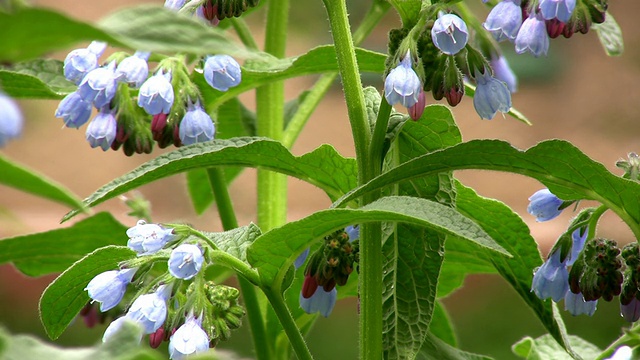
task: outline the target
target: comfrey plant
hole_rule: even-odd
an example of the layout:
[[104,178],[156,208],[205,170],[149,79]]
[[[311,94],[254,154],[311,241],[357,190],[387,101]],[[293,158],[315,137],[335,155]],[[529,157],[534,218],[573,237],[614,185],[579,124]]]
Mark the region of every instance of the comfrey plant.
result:
[[[451,110],[469,96],[480,119],[492,120],[497,114],[531,124],[515,107],[518,80],[497,42],[513,42],[516,54],[546,55],[552,38],[596,31],[608,55],[622,53],[621,33],[604,0],[518,0],[486,1],[488,16],[481,19],[461,0],[375,0],[352,32],[345,0],[322,0],[334,42],[287,58],[288,11],[295,4],[288,0],[171,0],[119,10],[95,26],[15,0],[0,3],[0,147],[22,134],[23,116],[13,97],[58,99],[54,115],[68,128],[85,128],[85,137],[91,148],[122,150],[127,156],[154,151],[153,147],[174,147],[110,182],[82,201],[61,185],[0,157],[0,182],[71,207],[62,222],[83,214],[86,218],[65,228],[0,241],[0,257],[31,277],[60,272],[42,295],[39,309],[43,326],[50,339],[56,339],[80,316],[89,328],[104,324],[101,344],[85,349],[62,349],[0,332],[1,357],[22,358],[32,350],[56,358],[145,359],[236,358],[223,350],[235,330],[246,325],[256,359],[314,359],[306,339],[317,318],[339,316],[334,310],[344,298],[358,299],[351,311],[359,316],[359,359],[467,359],[484,357],[463,351],[456,344],[453,324],[442,305],[442,298],[459,287],[467,274],[491,271],[501,274],[537,317],[549,334],[525,339],[512,347],[515,354],[528,359],[630,359],[638,356],[640,307],[640,161],[635,153],[616,164],[625,174],[613,174],[568,142],[549,139],[523,152],[502,140],[463,140]],[[543,260],[524,220],[499,200],[484,198],[454,177],[454,170],[478,169],[517,173],[538,180],[545,188],[532,195],[525,221],[551,222],[563,213],[578,212]],[[131,210],[127,227],[106,212],[90,213],[90,208],[143,185],[177,173],[186,173],[189,193],[198,215],[215,203],[222,227],[204,231],[183,223],[153,222],[148,201],[137,196],[124,201]],[[355,147],[355,158],[346,158],[327,144],[299,157],[290,151],[310,117],[339,75]],[[555,304],[562,301],[569,315],[594,315],[598,305],[618,297],[622,317],[631,324],[620,338],[604,350],[568,334]],[[287,221],[287,175],[323,189],[333,205],[294,221]],[[257,168],[257,217],[254,223],[239,224],[228,185],[246,167]],[[621,249],[615,241],[597,236],[599,221],[607,211],[617,214],[637,239]],[[358,48],[388,11],[398,15],[401,25],[389,30],[387,53]],[[285,101],[284,80],[319,73],[315,84],[291,101]],[[258,45],[246,21],[253,13],[265,14],[264,46]],[[362,87],[361,71],[378,73],[379,81],[375,87]],[[69,51],[64,60],[43,58],[55,50]],[[255,109],[244,104],[255,91]]]

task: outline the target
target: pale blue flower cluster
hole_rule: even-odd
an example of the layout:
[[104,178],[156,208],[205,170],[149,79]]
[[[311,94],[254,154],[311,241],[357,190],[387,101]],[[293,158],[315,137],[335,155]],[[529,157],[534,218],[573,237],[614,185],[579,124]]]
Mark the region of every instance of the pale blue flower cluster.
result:
[[139,256],[144,255],[151,255],[164,248],[167,243],[175,239],[172,228],[166,228],[158,224],[148,224],[143,220],[139,220],[135,226],[128,229],[126,233],[129,239],[127,246],[138,253]]
[[511,100],[511,94],[506,83],[492,76],[486,68],[484,74],[476,73],[476,79],[477,85],[473,99],[474,107],[476,111],[482,119],[492,119],[498,111],[505,113],[510,111],[512,105]]
[[209,338],[207,334],[202,328],[202,318],[197,318],[192,314],[187,317],[187,318],[184,324],[178,328],[174,334],[170,338],[170,342],[168,348],[170,359],[177,360],[185,359],[189,355],[205,352],[209,349]]
[[412,67],[411,53],[408,50],[398,66],[391,70],[387,76],[384,83],[385,97],[388,103],[392,106],[399,103],[405,107],[410,108],[418,102],[420,92],[422,89],[422,84],[420,79]]
[[194,277],[201,269],[204,259],[202,251],[198,246],[190,244],[181,244],[172,251],[168,262],[170,274],[179,279],[188,280]]
[[527,208],[528,213],[536,217],[536,221],[541,222],[552,220],[561,214],[563,210],[559,208],[563,205],[563,201],[556,196],[547,189],[543,189],[536,192],[528,199],[530,202]]
[[196,143],[209,141],[213,139],[215,134],[215,126],[211,117],[207,114],[199,103],[194,104],[190,104],[185,115],[184,116],[180,125],[179,136],[183,145],[190,145]]
[[9,139],[10,140],[19,137],[22,132],[24,121],[22,114],[17,104],[12,98],[0,91],[0,147],[3,147]]
[[454,14],[442,14],[435,22],[431,31],[432,40],[435,46],[445,54],[450,55],[455,55],[467,45],[468,39],[468,29],[466,23],[461,18]]
[[241,81],[241,69],[239,64],[231,56],[225,55],[206,56],[204,68],[204,76],[207,83],[213,88],[220,91],[227,91],[229,88],[237,86]]
[[103,312],[107,311],[115,307],[122,299],[126,291],[126,287],[131,281],[137,270],[137,268],[132,269],[114,270],[101,273],[92,279],[88,284],[85,289],[92,301],[100,303],[100,310]]

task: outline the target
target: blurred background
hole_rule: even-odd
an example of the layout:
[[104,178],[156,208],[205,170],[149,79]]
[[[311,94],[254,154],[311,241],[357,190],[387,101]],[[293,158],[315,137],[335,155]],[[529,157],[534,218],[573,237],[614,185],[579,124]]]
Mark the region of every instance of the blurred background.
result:
[[[527,148],[544,139],[559,138],[568,140],[615,173],[621,173],[613,164],[631,151],[640,151],[640,91],[636,84],[640,76],[640,24],[636,17],[640,12],[640,2],[633,0],[610,1],[610,9],[624,32],[625,52],[621,58],[606,57],[595,33],[553,40],[547,57],[537,59],[528,54],[516,56],[510,44],[503,49],[520,81],[518,92],[513,97],[513,105],[533,122],[533,126],[527,126],[511,118],[498,115],[493,121],[480,120],[469,97],[453,110],[465,140],[491,138],[507,140],[517,147]],[[155,149],[153,154],[127,157],[121,153],[90,148],[84,138],[84,130],[62,129],[62,121],[53,117],[58,101],[24,101],[20,103],[28,121],[21,140],[10,142],[2,151],[5,155],[58,181],[83,198],[107,182],[168,150]],[[465,350],[493,356],[497,359],[514,359],[509,347],[524,336],[540,337],[544,331],[538,320],[506,282],[497,276],[468,276],[464,287],[444,300],[456,327],[460,346]],[[544,257],[557,237],[564,231],[573,214],[569,210],[553,221],[538,224],[526,211],[527,198],[542,186],[537,181],[516,175],[475,171],[456,172],[457,177],[483,195],[504,201],[525,218]],[[8,264],[0,267],[0,324],[14,333],[31,333],[46,339],[37,316],[37,303],[40,295],[53,276],[31,279],[19,274]],[[59,221],[68,208],[0,186],[0,238],[60,228]],[[324,143],[332,143],[344,156],[354,156],[353,145],[340,86],[337,82],[311,120],[292,151],[298,156]],[[195,215],[186,193],[184,176],[174,176],[143,187],[140,192],[152,202],[152,214],[155,222],[186,221],[206,231],[219,231],[221,227],[214,209],[201,216]],[[321,318],[310,336],[312,351],[320,359],[335,357],[342,359],[357,358],[357,313],[355,301],[341,301],[328,319]],[[293,2],[288,54],[292,57],[331,40],[325,13],[320,1]],[[610,303],[600,302],[594,317],[564,315],[569,333],[578,335],[603,348],[621,334],[621,327],[627,326],[620,316],[617,299]],[[144,1],[103,1],[33,0],[34,5],[58,9],[72,17],[92,22],[119,8]],[[331,204],[319,189],[295,179],[289,179],[289,219],[296,220]],[[231,192],[242,225],[255,220],[255,171],[247,170],[233,185]],[[78,320],[58,341],[64,345],[89,345],[101,338],[105,326],[88,329]],[[625,244],[633,239],[622,221],[611,214],[605,214],[598,235]],[[392,10],[363,46],[381,52],[386,52],[386,31],[400,24],[397,16]],[[112,200],[97,207],[96,211],[109,210],[127,226],[133,226],[137,220],[126,216],[127,208],[119,200]],[[313,84],[314,76],[291,80],[285,83],[289,99]],[[247,357],[251,355],[241,329],[225,347],[231,347]],[[364,0],[350,0],[348,4],[354,25],[366,10],[369,2]],[[257,38],[261,39],[264,11],[257,11],[247,18]],[[364,83],[383,88],[380,77],[364,74]],[[478,0],[470,0],[480,17],[488,12]],[[253,92],[242,95],[242,99],[249,108],[254,107]],[[67,51],[50,55],[62,60]]]

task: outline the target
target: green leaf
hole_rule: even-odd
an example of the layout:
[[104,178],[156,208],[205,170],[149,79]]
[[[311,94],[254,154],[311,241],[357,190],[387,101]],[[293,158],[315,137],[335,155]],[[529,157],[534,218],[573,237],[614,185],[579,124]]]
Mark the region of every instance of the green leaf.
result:
[[65,95],[76,90],[77,86],[66,79],[63,74],[63,63],[58,60],[47,60],[40,59],[18,63],[11,66],[4,67],[0,67],[0,83],[4,92],[13,97],[18,98],[60,99]]
[[[264,138],[236,138],[228,140],[219,140],[187,146],[159,156],[100,188],[83,202],[85,206],[90,207],[137,187],[167,176],[194,169],[228,165],[265,168],[293,176],[317,186],[324,190],[330,198],[334,199],[354,187],[356,183],[356,165],[354,159],[347,159],[338,154],[332,146],[324,145],[311,152],[299,157],[294,156],[279,142]],[[76,215],[78,211],[71,211],[62,219],[65,221]]]
[[214,242],[219,249],[233,256],[242,261],[247,262],[246,253],[247,248],[262,234],[260,229],[255,224],[251,223],[251,224],[228,231],[215,233],[205,232],[204,234]]
[[455,332],[451,323],[451,320],[446,310],[440,301],[436,301],[434,310],[429,328],[429,332],[434,336],[440,339],[445,343],[454,347],[458,346],[457,345],[457,340]]
[[[247,59],[242,68],[242,81],[239,85],[224,92],[217,91],[207,85],[202,75],[194,77],[195,82],[204,93],[210,106],[216,106],[236,97],[242,93],[268,83],[306,75],[316,74],[326,72],[338,72],[337,60],[334,47],[330,45],[324,45],[315,48],[306,53],[296,57],[282,59],[272,58]],[[364,72],[383,73],[385,68],[384,63],[387,55],[359,48],[356,48],[356,55],[360,71]]]
[[3,34],[3,39],[0,43],[0,63],[6,62],[10,63],[32,59],[55,50],[67,48],[76,42],[97,40],[109,42],[114,42],[113,38],[103,31],[83,22],[71,19],[55,11],[47,9],[34,7],[25,7],[13,14],[0,13],[0,34]]
[[52,339],[57,339],[90,299],[84,289],[93,277],[103,272],[116,269],[120,262],[136,257],[136,253],[126,247],[114,246],[108,246],[96,250],[79,260],[55,279],[45,290],[41,297],[39,307],[41,320],[48,336]]
[[126,227],[113,218],[110,213],[99,213],[66,228],[0,240],[0,263],[11,262],[24,274],[30,276],[40,276],[56,272],[62,272],[82,257],[98,248],[110,245],[127,245]]
[[43,175],[21,166],[0,155],[0,184],[8,186],[50,200],[64,204],[74,208],[84,208],[84,206],[79,198],[78,198],[70,191],[54,181],[47,178]]
[[[438,282],[437,295],[438,298],[444,298],[463,285],[464,280],[468,274],[481,274],[496,273],[496,270],[490,260],[483,256],[478,256],[478,251],[479,247],[465,240],[454,237],[448,237],[445,243],[445,255]],[[500,243],[499,240],[494,237],[495,240]],[[495,234],[489,233],[492,237]],[[477,221],[477,219],[469,217]]]
[[605,16],[605,21],[600,24],[593,24],[591,28],[595,29],[599,39],[607,55],[612,56],[620,56],[624,51],[624,43],[621,28],[611,14],[608,11]]
[[560,140],[550,140],[542,142],[526,151],[518,150],[506,142],[497,140],[474,140],[423,156],[407,162],[381,175],[339,199],[334,205],[338,207],[367,193],[378,190],[398,182],[446,171],[465,169],[480,169],[510,172],[524,175],[537,179],[549,188],[551,192],[564,200],[578,200],[585,199],[599,201],[618,214],[631,228],[640,239],[640,204],[637,200],[637,195],[640,191],[640,184],[616,176],[608,171],[603,165],[592,160],[570,143]]
[[421,360],[491,360],[491,358],[485,356],[469,353],[458,349],[446,343],[431,333],[429,333],[422,349],[416,359]]
[[213,203],[215,201],[208,174],[206,169],[194,169],[196,170],[191,170],[186,173],[187,187],[190,198],[195,211],[198,215],[202,215]]
[[151,5],[147,4],[133,7],[128,7],[114,13],[101,20],[97,25],[119,42],[133,49],[143,49],[147,51],[170,54],[178,52],[201,55],[221,53],[239,57],[262,56],[258,53],[252,53],[231,39],[225,31],[210,26],[192,16],[173,11],[158,5]]
[[419,16],[422,3],[422,0],[388,0],[396,10],[402,21],[403,27],[409,29],[413,27],[417,21]]
[[264,284],[272,284],[275,290],[281,285],[285,275],[297,256],[307,247],[318,241],[331,232],[349,225],[380,221],[401,222],[423,226],[445,234],[458,236],[509,256],[507,252],[495,243],[482,229],[450,207],[424,199],[398,196],[382,198],[359,209],[331,209],[320,211],[300,220],[292,222],[271,230],[259,237],[248,250],[248,259],[251,264],[258,269]]
[[[531,360],[571,360],[574,358],[566,352],[549,334],[547,334],[535,339],[530,337],[526,337],[512,346],[512,351],[521,358]],[[599,348],[577,336],[570,335],[569,340],[572,348],[584,359],[594,359],[602,352]]]

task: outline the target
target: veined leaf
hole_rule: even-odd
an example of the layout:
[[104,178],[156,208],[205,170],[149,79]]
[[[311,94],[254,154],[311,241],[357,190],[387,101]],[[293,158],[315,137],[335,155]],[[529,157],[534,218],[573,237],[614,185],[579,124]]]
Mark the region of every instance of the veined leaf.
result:
[[110,213],[99,213],[67,228],[4,239],[0,243],[0,263],[11,262],[24,274],[30,276],[40,276],[56,272],[62,272],[82,257],[98,248],[110,245],[127,245],[126,227],[113,218]]
[[[252,138],[246,137],[227,140],[218,140],[186,146],[160,156],[144,164],[125,175],[105,185],[82,202],[85,206],[90,207],[130,190],[158,179],[194,169],[218,166],[231,166],[262,167],[293,176],[317,186],[324,190],[333,200],[356,185],[356,165],[354,160],[343,158],[330,145],[324,145],[311,152],[299,157],[294,156],[278,142],[264,138]],[[62,219],[65,221],[76,215],[78,211],[71,211]]]
[[15,64],[11,66],[4,67],[0,67],[0,83],[4,92],[13,97],[18,98],[60,99],[65,95],[76,90],[77,86],[66,79],[63,74],[63,63],[58,60],[45,60],[39,59]]
[[416,198],[399,196],[382,198],[361,208],[355,209],[330,209],[318,212],[300,220],[288,223],[278,228],[268,231],[257,239],[248,250],[248,260],[259,272],[264,284],[270,284],[274,289],[278,290],[289,268],[293,263],[295,259],[304,249],[331,232],[349,225],[370,222],[402,222],[423,226],[445,234],[458,236],[508,256],[508,252],[499,246],[481,229],[473,222],[462,216],[452,208],[432,201]]
[[621,29],[611,14],[608,11],[605,16],[605,21],[601,24],[593,24],[592,27],[596,30],[599,39],[607,55],[612,56],[620,56],[624,51],[624,43]]
[[[549,334],[547,334],[535,339],[528,336],[512,346],[512,351],[521,358],[529,360],[573,360],[574,358],[567,353]],[[600,354],[601,350],[596,346],[577,336],[569,336],[569,340],[572,346],[580,356],[586,359],[594,359]]]
[[47,178],[43,175],[21,166],[0,155],[0,184],[12,187],[19,190],[50,200],[58,202],[69,206],[73,208],[84,208],[84,206],[79,198],[78,198],[70,191],[54,181]]
[[79,312],[90,300],[85,288],[92,278],[103,272],[116,269],[119,263],[135,257],[136,253],[127,247],[113,246],[108,246],[96,250],[75,263],[54,280],[45,290],[40,300],[40,317],[47,334],[52,340],[58,338]]
[[215,233],[206,232],[205,235],[215,243],[219,249],[244,262],[247,262],[246,257],[246,250],[254,241],[257,238],[262,234],[260,228],[252,223],[251,224],[228,231]]

